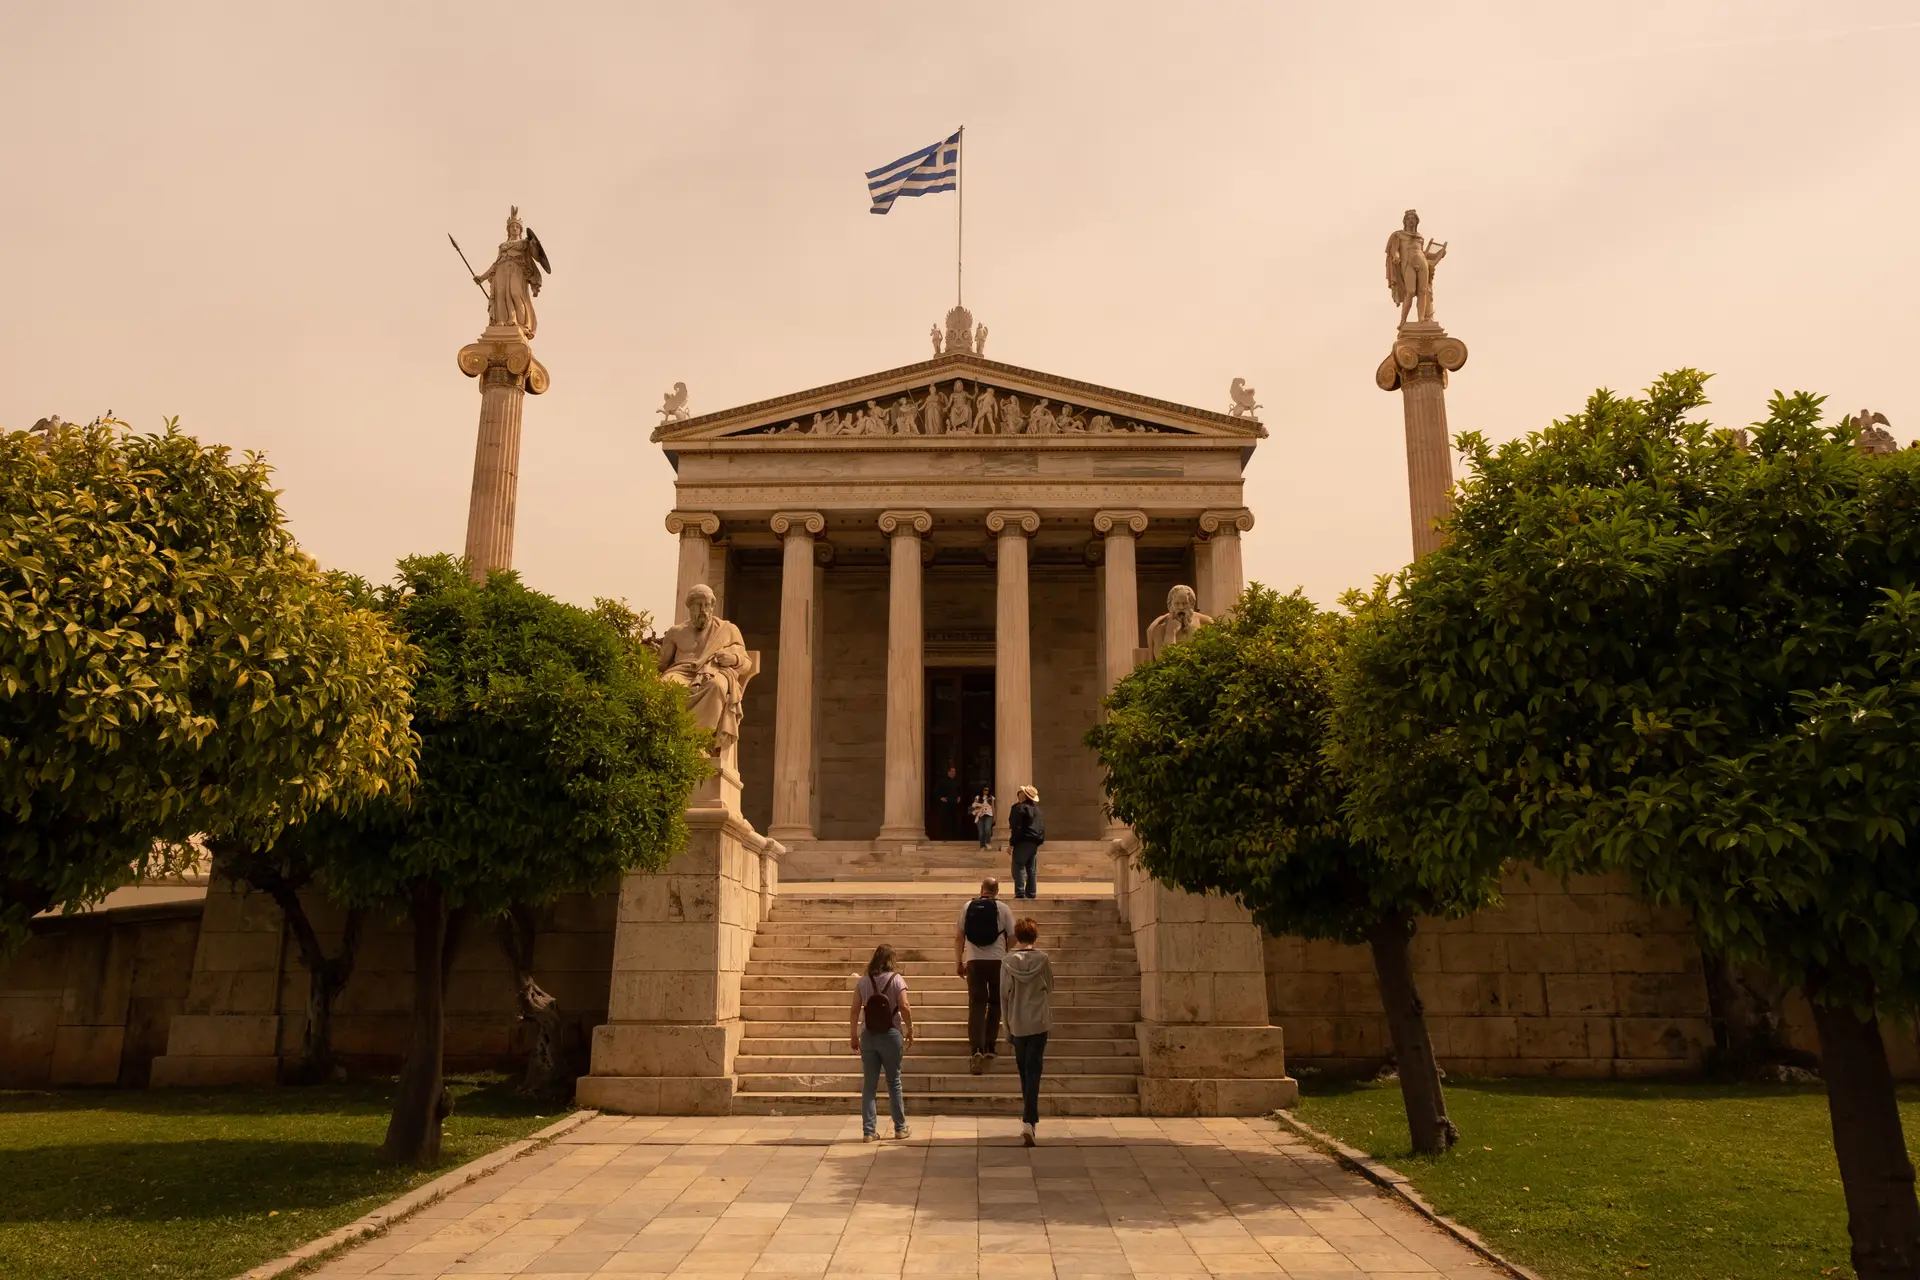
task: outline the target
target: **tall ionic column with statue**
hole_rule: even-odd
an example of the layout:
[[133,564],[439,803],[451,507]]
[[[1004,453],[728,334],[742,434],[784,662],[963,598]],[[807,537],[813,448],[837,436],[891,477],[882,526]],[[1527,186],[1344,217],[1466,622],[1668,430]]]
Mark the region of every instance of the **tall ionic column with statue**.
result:
[[[1403,397],[1413,549],[1415,559],[1442,544],[1440,526],[1450,514],[1452,485],[1450,442],[1444,395],[1449,373],[1465,366],[1467,345],[1451,336],[1434,320],[1433,279],[1436,266],[1446,253],[1447,245],[1422,238],[1417,210],[1408,210],[1404,216],[1402,229],[1391,234],[1386,249],[1386,279],[1393,300],[1402,308],[1394,348],[1376,370],[1376,384],[1385,391],[1401,390]],[[1417,303],[1418,319],[1407,318]]]
[[474,277],[488,297],[489,322],[478,340],[462,348],[457,357],[461,372],[478,379],[482,397],[465,552],[471,576],[482,582],[490,570],[512,568],[518,464],[524,396],[545,393],[550,383],[548,371],[532,354],[530,343],[538,326],[531,299],[540,291],[542,269],[552,271],[540,241],[524,228],[516,206],[511,210],[494,265]]

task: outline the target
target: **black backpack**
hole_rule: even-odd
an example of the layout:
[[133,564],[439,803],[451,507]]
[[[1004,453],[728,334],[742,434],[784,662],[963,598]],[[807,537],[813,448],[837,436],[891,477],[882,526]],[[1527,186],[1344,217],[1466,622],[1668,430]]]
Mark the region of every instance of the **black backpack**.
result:
[[[866,1030],[877,1033],[885,1033],[893,1028],[894,1007],[888,993],[893,988],[893,981],[882,985],[882,975],[869,975],[874,990],[864,1004],[863,1021]],[[889,971],[884,974],[884,978],[897,980],[897,973]]]
[[999,909],[997,899],[982,897],[969,902],[964,919],[964,934],[967,940],[977,947],[989,947],[995,944],[1002,932],[999,917]]

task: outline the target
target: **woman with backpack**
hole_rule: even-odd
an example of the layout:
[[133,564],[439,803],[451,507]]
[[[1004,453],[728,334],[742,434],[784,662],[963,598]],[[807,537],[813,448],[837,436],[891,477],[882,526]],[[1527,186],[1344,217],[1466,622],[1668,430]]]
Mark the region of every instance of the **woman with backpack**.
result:
[[905,1114],[901,1074],[903,1054],[914,1043],[913,1019],[904,978],[894,970],[894,951],[888,944],[878,945],[865,974],[855,986],[851,1016],[850,1047],[861,1056],[863,1071],[862,1116],[864,1141],[874,1141],[877,1136],[876,1094],[879,1075],[883,1069],[887,1077],[895,1139],[911,1137]]
[[1027,1147],[1035,1146],[1038,1115],[1038,1103],[1045,1051],[1051,1028],[1050,1000],[1053,975],[1049,954],[1036,948],[1038,928],[1035,918],[1023,916],[1014,927],[1015,945],[1001,965],[1002,1003],[1019,1074],[1023,1105],[1022,1140]]

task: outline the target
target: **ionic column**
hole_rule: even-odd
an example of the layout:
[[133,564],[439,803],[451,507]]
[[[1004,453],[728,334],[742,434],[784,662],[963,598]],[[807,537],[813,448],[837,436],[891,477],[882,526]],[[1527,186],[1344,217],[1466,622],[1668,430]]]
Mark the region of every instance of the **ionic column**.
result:
[[811,839],[814,688],[815,537],[825,530],[824,516],[814,512],[780,512],[771,517],[771,530],[783,539],[783,550],[772,813],[768,835],[776,840]]
[[1132,670],[1134,653],[1141,643],[1136,562],[1136,539],[1149,525],[1145,514],[1136,510],[1104,510],[1094,514],[1093,529],[1104,537],[1103,595],[1105,604],[1103,642],[1105,691],[1109,691]]
[[1202,512],[1198,526],[1208,538],[1207,547],[1210,563],[1211,609],[1204,595],[1200,599],[1201,612],[1217,617],[1233,608],[1245,586],[1240,534],[1251,529],[1254,522],[1252,514],[1246,507]]
[[1440,526],[1451,512],[1451,451],[1444,397],[1449,372],[1463,368],[1468,355],[1465,343],[1449,336],[1437,323],[1429,321],[1401,324],[1393,349],[1376,371],[1376,384],[1385,391],[1400,390],[1403,396],[1413,554],[1416,559],[1442,544]]
[[991,511],[986,520],[988,531],[997,537],[995,732],[996,794],[1003,814],[1014,801],[1018,787],[1033,783],[1032,696],[1028,554],[1027,540],[1040,526],[1039,516],[1030,510]]
[[685,602],[687,594],[694,585],[709,584],[712,549],[711,537],[719,531],[720,521],[714,513],[682,510],[673,510],[666,515],[666,530],[680,538],[674,612],[674,625],[685,622],[688,615]]
[[886,511],[879,517],[879,529],[890,538],[890,567],[884,797],[880,840],[917,841],[925,837],[924,800],[924,699],[922,574],[921,537],[931,529],[931,516],[925,511]]
[[490,570],[511,568],[523,402],[526,394],[542,394],[549,386],[548,371],[533,356],[525,335],[516,325],[489,325],[480,340],[461,349],[456,360],[465,375],[478,378],[482,397],[465,550],[471,578],[482,582]]
[[1193,584],[1198,610],[1211,616],[1217,609],[1217,599],[1213,582],[1213,550],[1209,539],[1204,536],[1198,536],[1193,540],[1194,580]]

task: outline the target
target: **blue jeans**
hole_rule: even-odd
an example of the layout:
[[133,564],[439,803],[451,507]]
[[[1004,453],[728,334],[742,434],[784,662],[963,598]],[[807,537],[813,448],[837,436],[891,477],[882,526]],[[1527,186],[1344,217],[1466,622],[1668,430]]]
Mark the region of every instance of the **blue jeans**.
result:
[[994,819],[989,815],[983,815],[975,819],[979,846],[983,850],[990,848]]
[[883,1067],[887,1077],[893,1123],[896,1130],[905,1129],[906,1123],[901,1076],[904,1042],[901,1030],[897,1027],[881,1034],[863,1028],[861,1032],[861,1055],[863,1071],[862,1115],[863,1134],[874,1134],[877,1128],[876,1097],[878,1080]]
[[1037,897],[1035,873],[1038,845],[1023,842],[1011,845],[1012,874],[1016,899],[1031,899]]

